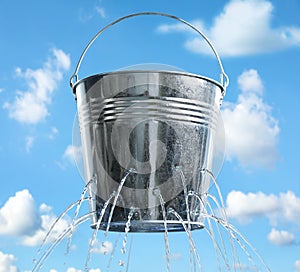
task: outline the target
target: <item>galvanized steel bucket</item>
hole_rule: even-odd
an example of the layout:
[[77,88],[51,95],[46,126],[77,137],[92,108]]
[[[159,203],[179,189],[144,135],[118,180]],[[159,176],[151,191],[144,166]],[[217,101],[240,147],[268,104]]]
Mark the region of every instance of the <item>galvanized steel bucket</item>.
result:
[[[142,12],[123,17],[111,23],[99,31],[88,44],[82,54],[70,82],[77,104],[84,163],[85,181],[89,182],[90,204],[92,215],[92,227],[108,228],[112,231],[124,231],[130,219],[130,232],[146,232],[173,231],[184,231],[183,224],[188,224],[191,229],[203,228],[203,213],[205,209],[207,192],[210,185],[210,176],[206,174],[212,167],[216,126],[218,121],[219,108],[228,84],[228,80],[217,52],[206,36],[191,24],[177,17],[167,14],[152,12]],[[125,70],[94,75],[78,80],[78,72],[82,61],[88,49],[101,33],[113,25],[123,20],[140,15],[158,15],[177,20],[196,31],[209,45],[217,59],[220,69],[220,82],[203,76],[184,72],[165,70]]]

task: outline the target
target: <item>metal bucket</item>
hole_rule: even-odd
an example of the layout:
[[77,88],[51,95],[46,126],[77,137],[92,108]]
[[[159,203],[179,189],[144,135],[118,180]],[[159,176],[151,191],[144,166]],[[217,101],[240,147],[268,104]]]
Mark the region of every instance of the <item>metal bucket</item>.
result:
[[[213,158],[214,140],[219,108],[227,86],[228,80],[216,51],[208,39],[195,27],[179,18],[171,15],[152,12],[143,12],[122,17],[99,31],[88,44],[82,54],[70,83],[77,102],[86,183],[92,180],[88,185],[91,197],[90,208],[93,213],[91,227],[109,228],[110,231],[124,231],[130,220],[130,232],[146,232],[173,231],[184,231],[183,224],[189,224],[191,229],[203,228],[203,216],[206,200],[206,194],[210,185],[210,177],[205,170],[211,170]],[[102,32],[111,26],[125,19],[140,15],[158,15],[178,20],[196,31],[208,42],[218,61],[221,72],[221,83],[203,76],[183,72],[163,70],[127,70],[93,75],[79,80],[77,74],[83,58],[89,47]]]

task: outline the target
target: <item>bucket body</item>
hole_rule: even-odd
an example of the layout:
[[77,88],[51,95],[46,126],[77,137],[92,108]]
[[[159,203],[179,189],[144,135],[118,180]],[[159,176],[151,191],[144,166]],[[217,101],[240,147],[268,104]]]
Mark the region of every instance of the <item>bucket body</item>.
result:
[[[96,211],[92,216],[92,224],[94,228],[101,217],[100,228],[112,231],[125,231],[126,225],[130,218],[130,232],[155,232],[164,231],[166,226],[170,232],[184,230],[182,223],[189,224],[191,229],[203,228],[206,194],[210,185],[210,177],[204,170],[212,167],[215,133],[219,109],[222,98],[222,86],[214,80],[189,73],[169,71],[140,70],[138,71],[121,71],[90,76],[79,81],[73,87],[77,103],[86,181],[97,180],[89,185],[91,211]],[[171,210],[176,212],[177,216],[170,212]]]

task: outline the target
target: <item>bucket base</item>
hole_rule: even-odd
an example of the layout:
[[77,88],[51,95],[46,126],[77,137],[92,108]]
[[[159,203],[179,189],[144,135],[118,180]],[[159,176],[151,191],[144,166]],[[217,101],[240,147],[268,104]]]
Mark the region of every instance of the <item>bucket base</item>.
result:
[[[130,224],[130,232],[164,232],[165,230],[165,222],[162,220],[157,220],[149,221],[151,220],[143,221],[137,220],[139,221],[131,221]],[[188,228],[189,225],[191,230],[194,230],[201,229],[205,226],[201,223],[197,222],[197,223],[193,222],[183,221],[182,223],[176,220],[167,220],[167,228],[168,232],[179,231],[185,231],[183,224]],[[124,232],[126,227],[126,222],[111,222],[109,226],[109,231],[120,232]],[[100,229],[102,230],[106,230],[107,228],[107,222],[104,222],[100,224]],[[97,225],[96,222],[95,224],[91,224],[91,228],[95,229]]]

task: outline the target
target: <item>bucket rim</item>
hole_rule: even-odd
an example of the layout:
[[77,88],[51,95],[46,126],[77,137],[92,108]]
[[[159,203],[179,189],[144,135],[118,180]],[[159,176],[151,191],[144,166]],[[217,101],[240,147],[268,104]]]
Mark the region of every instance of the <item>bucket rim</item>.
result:
[[146,73],[144,74],[151,73],[158,73],[167,74],[178,75],[196,78],[200,79],[205,80],[219,87],[221,91],[222,99],[225,95],[225,89],[223,85],[219,82],[209,77],[196,74],[188,72],[175,71],[163,70],[158,70],[154,69],[156,70],[120,70],[109,72],[98,73],[90,75],[79,80],[72,86],[72,90],[74,95],[76,96],[76,90],[77,86],[83,82],[95,77],[100,77],[109,76],[117,74],[133,74]]

